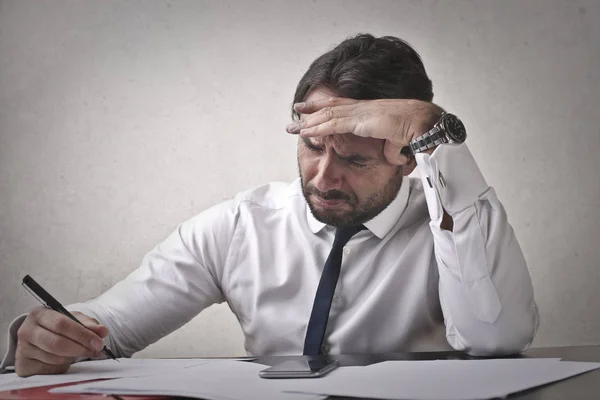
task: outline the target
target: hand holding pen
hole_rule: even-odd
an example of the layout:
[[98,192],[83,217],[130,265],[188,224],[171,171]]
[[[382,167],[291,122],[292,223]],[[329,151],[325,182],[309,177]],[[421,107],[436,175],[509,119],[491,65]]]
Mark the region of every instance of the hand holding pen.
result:
[[15,370],[19,376],[28,376],[38,374],[53,374],[66,372],[71,364],[79,357],[96,358],[104,354],[111,358],[116,359],[107,347],[103,343],[102,339],[108,335],[108,329],[92,318],[80,313],[70,313],[55,299],[30,277],[26,276],[23,280],[23,286],[42,303],[45,307],[37,307],[29,313],[17,333],[18,338],[15,365]]

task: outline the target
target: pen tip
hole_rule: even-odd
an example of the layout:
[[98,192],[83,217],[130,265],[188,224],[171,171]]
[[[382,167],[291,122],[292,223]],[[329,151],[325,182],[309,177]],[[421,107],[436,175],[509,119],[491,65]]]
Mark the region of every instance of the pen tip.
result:
[[112,359],[118,362],[119,362],[116,357],[108,347],[104,346],[103,350],[102,350],[103,352],[107,357]]

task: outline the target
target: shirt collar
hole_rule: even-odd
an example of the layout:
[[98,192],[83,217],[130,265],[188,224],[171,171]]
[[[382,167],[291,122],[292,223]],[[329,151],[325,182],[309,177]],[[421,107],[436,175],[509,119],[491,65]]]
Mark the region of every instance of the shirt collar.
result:
[[[408,202],[410,184],[407,177],[405,178],[398,193],[393,201],[380,213],[372,219],[364,224],[367,229],[380,239],[384,238],[392,229],[405,210]],[[311,231],[316,234],[322,230],[327,225],[324,223],[319,221],[314,217],[307,203],[306,206],[306,213],[308,225]]]

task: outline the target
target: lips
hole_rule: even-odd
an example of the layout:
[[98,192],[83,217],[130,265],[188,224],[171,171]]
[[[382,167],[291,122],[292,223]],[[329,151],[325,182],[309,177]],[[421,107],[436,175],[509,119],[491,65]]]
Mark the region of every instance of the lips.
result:
[[313,200],[316,205],[326,208],[333,208],[341,206],[347,203],[345,202],[347,201],[338,199],[334,200],[326,200],[318,196],[313,194]]

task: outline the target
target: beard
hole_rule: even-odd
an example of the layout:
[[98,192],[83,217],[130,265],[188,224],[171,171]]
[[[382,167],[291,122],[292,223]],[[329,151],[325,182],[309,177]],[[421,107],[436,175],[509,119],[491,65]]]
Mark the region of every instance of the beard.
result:
[[[321,222],[336,227],[344,227],[361,225],[372,219],[383,211],[395,198],[403,182],[403,171],[402,167],[398,167],[396,174],[378,191],[369,195],[364,201],[359,201],[357,197],[354,193],[348,193],[337,190],[332,190],[325,192],[320,191],[313,185],[305,183],[301,169],[299,169],[299,173],[301,180],[302,192],[311,212],[316,219]],[[350,206],[350,210],[326,210],[318,209],[310,199],[310,195],[315,195],[324,200],[339,200],[344,201]]]

